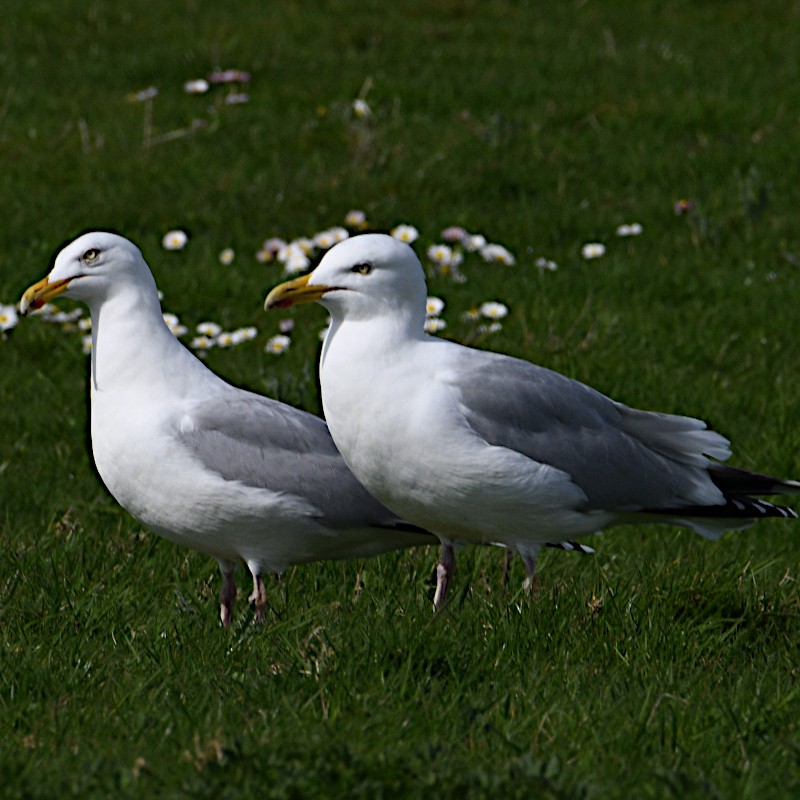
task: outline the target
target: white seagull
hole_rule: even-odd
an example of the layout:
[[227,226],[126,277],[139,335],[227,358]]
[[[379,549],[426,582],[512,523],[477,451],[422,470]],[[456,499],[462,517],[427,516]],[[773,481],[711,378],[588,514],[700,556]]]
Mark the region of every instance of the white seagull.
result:
[[220,618],[229,627],[236,593],[235,567],[244,561],[252,576],[256,620],[262,620],[268,596],[261,576],[270,572],[278,574],[289,566],[317,560],[372,556],[403,547],[434,542],[434,538],[405,523],[371,497],[354,478],[337,451],[322,419],[271,399],[233,387],[214,374],[179,342],[164,322],[155,282],[139,249],[127,239],[113,233],[93,232],[79,236],[59,253],[49,274],[26,290],[19,304],[23,314],[61,294],[87,303],[93,320],[90,381],[92,454],[99,474],[116,501],[140,522],[170,541],[215,557],[223,576]]
[[423,329],[427,291],[421,264],[410,247],[384,234],[361,234],[333,247],[310,274],[275,287],[265,300],[265,309],[319,301],[333,317],[319,357],[323,408],[333,439],[354,474],[374,496],[396,513],[436,534],[443,543],[434,606],[442,606],[454,565],[453,543],[502,543],[525,560],[528,586],[535,574],[536,557],[542,545],[567,543],[618,523],[666,522],[689,527],[709,539],[763,517],[797,517],[794,511],[755,498],[756,494],[798,494],[800,485],[719,464],[730,456],[729,441],[697,419],[629,408],[572,379],[526,361],[471,348],[425,334]]

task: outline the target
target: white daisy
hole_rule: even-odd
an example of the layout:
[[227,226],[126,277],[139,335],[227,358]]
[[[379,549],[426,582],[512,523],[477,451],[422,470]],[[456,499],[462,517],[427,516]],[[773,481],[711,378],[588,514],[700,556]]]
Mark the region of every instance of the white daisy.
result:
[[4,332],[12,329],[18,324],[19,318],[18,312],[16,306],[9,304],[0,304],[0,332]]
[[91,353],[92,349],[92,335],[86,335],[82,337],[82,351],[85,355]]
[[209,83],[204,79],[196,79],[185,82],[183,88],[185,93],[194,94],[202,94],[208,91],[210,87]]
[[509,266],[513,266],[516,262],[515,258],[512,253],[503,246],[499,244],[486,244],[478,250],[486,262],[502,264]]
[[289,336],[281,334],[278,334],[268,339],[265,348],[265,352],[273,354],[282,354],[289,347],[291,340]]
[[190,347],[195,350],[208,350],[215,346],[215,339],[206,335],[194,337],[190,343]]
[[79,330],[86,332],[90,331],[92,327],[91,317],[86,317],[78,320],[78,326]]
[[183,230],[177,229],[168,232],[163,236],[162,243],[164,249],[172,251],[181,250],[188,243],[188,236]]
[[240,344],[247,341],[250,341],[256,338],[258,332],[256,326],[246,326],[248,327],[238,328],[232,332],[232,337],[234,341],[234,344]]
[[220,347],[225,348],[230,347],[238,343],[234,334],[234,332],[228,331],[221,331],[215,338],[215,344]]
[[437,317],[428,317],[424,323],[424,330],[429,333],[435,333],[446,328],[446,321]]
[[361,98],[357,98],[352,103],[353,112],[357,118],[368,118],[372,113],[370,108],[365,100]]
[[436,297],[428,297],[426,301],[426,317],[436,317],[441,313],[445,305],[444,301],[440,298]]
[[595,242],[584,244],[581,250],[581,254],[583,258],[589,260],[601,257],[605,254],[606,250],[605,246],[601,243]]
[[632,223],[630,224],[622,224],[617,227],[616,231],[616,235],[622,237],[631,237],[640,235],[643,231],[643,226],[638,223]]
[[534,263],[537,268],[543,273],[545,271],[556,271],[558,267],[557,263],[551,260],[547,259],[543,257],[538,257]]
[[470,252],[476,252],[487,246],[487,240],[483,235],[477,234],[467,235],[462,242],[466,250]]
[[419,231],[413,226],[406,224],[401,224],[394,227],[390,232],[393,237],[408,244],[413,243],[419,236]]
[[345,215],[344,222],[347,227],[357,229],[362,229],[367,227],[366,215],[364,211],[356,209],[351,210]]
[[232,248],[228,247],[222,250],[218,256],[220,263],[226,266],[232,264],[234,260],[235,256],[235,252]]
[[195,330],[204,337],[215,337],[222,332],[222,327],[218,324],[207,320],[206,322],[202,322],[197,325]]
[[501,319],[507,316],[508,312],[507,306],[502,303],[494,301],[488,301],[481,304],[478,310],[480,316],[495,320]]

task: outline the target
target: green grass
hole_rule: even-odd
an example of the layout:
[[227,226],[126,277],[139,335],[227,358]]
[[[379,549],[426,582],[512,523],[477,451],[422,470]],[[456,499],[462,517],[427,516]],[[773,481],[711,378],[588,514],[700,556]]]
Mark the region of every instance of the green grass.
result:
[[[260,327],[256,342],[208,353],[208,365],[232,381],[317,412],[315,362],[323,311],[302,309],[289,351],[278,358],[262,352],[281,315],[262,315],[263,295],[282,275],[253,257],[264,237],[310,235],[362,207],[376,228],[409,221],[421,230],[419,253],[448,225],[461,224],[511,248],[519,262],[513,269],[466,261],[467,284],[434,278],[429,289],[445,300],[446,336],[536,360],[637,406],[701,416],[734,440],[736,465],[800,477],[796,309],[800,294],[800,191],[797,179],[800,13],[792,2],[408,2],[333,0],[325,3],[65,2],[11,3],[0,28],[0,193],[2,200],[0,302],[13,302],[47,267],[59,244],[87,227],[113,227],[141,245],[165,296],[164,305],[191,327],[203,320]],[[542,591],[535,600],[520,596],[521,563],[502,586],[502,554],[487,549],[462,552],[452,604],[436,618],[430,612],[432,549],[357,563],[318,564],[292,570],[273,588],[267,624],[256,629],[243,605],[229,633],[217,626],[217,565],[147,534],[108,496],[92,469],[86,441],[86,365],[77,333],[27,319],[0,343],[0,468],[0,795],[10,797],[448,797],[788,797],[800,794],[800,563],[797,524],[771,522],[713,543],[671,528],[619,529],[600,539],[593,559],[549,551],[541,558]],[[249,104],[227,107],[224,87],[194,98],[181,85],[220,66],[252,71]],[[126,95],[154,84],[153,136],[183,129],[198,117],[209,124],[193,134],[143,147],[144,106]],[[460,313],[489,298],[510,308],[501,332],[480,337]],[[173,226],[192,233],[186,250],[166,253],[159,240]],[[355,120],[349,107],[368,79],[371,119]],[[590,240],[608,245],[604,258],[584,262],[579,247]],[[645,227],[641,237],[618,240],[615,227],[635,220]],[[558,262],[558,271],[540,275],[533,261],[540,254]],[[694,201],[692,216],[673,215],[679,197]],[[227,245],[238,252],[232,267],[216,261]]]

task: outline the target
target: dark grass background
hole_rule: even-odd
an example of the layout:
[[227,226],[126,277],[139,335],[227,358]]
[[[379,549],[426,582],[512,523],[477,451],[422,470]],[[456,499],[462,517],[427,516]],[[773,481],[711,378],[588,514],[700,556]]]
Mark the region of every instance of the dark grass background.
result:
[[[420,229],[419,253],[448,225],[461,224],[509,247],[519,261],[513,269],[467,259],[463,286],[435,278],[430,291],[446,300],[446,336],[539,361],[633,405],[701,416],[734,440],[736,465],[799,477],[797,305],[799,286],[800,9],[791,2],[349,2],[21,2],[9,1],[0,26],[0,301],[9,303],[45,271],[60,243],[89,227],[112,227],[141,245],[171,310],[190,326],[204,320],[260,327],[256,342],[208,353],[207,364],[233,382],[318,412],[315,363],[323,311],[303,308],[286,355],[262,352],[280,317],[262,314],[263,295],[282,275],[253,257],[265,237],[310,235],[362,207],[376,228],[409,221]],[[10,797],[311,797],[520,796],[549,797],[791,797],[800,791],[800,602],[797,524],[770,522],[712,544],[674,528],[618,529],[599,540],[595,558],[547,552],[538,599],[520,595],[521,564],[504,588],[500,551],[464,551],[449,609],[433,619],[429,604],[434,548],[357,563],[311,565],[289,572],[273,587],[267,624],[256,629],[243,603],[230,633],[217,626],[217,565],[155,538],[118,508],[94,475],[86,441],[86,362],[77,333],[27,319],[0,344],[0,715],[0,794]],[[252,72],[247,105],[225,105],[225,86],[198,97],[183,93],[183,82],[229,66]],[[460,312],[491,298],[510,307],[501,332],[478,337]],[[152,85],[158,87],[147,147],[144,104],[129,102],[128,94]],[[185,251],[165,252],[160,237],[173,226],[191,232]],[[591,240],[607,244],[604,258],[585,262],[579,248]],[[635,220],[645,227],[641,237],[619,240],[615,227]],[[363,90],[373,115],[356,119],[350,104]],[[541,275],[533,261],[540,254],[558,262],[558,271]],[[228,245],[238,254],[229,268],[216,257]],[[693,212],[676,217],[672,205],[684,197]],[[198,119],[194,133],[163,140]]]

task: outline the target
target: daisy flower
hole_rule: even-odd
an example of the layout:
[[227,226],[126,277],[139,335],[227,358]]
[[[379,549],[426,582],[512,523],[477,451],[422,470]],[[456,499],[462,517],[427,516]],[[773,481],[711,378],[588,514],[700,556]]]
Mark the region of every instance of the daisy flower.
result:
[[206,335],[201,335],[192,339],[190,346],[191,349],[204,351],[213,348],[215,344],[215,339]]
[[248,327],[238,328],[232,332],[233,344],[240,344],[255,339],[257,335],[257,328],[254,326],[246,326]]
[[363,229],[367,227],[366,215],[364,211],[355,209],[351,210],[345,215],[344,222],[347,227],[355,229]]
[[589,260],[601,257],[605,254],[606,250],[605,246],[601,243],[592,243],[584,244],[581,250],[581,254],[583,258]]
[[289,347],[291,340],[289,336],[281,334],[268,338],[265,348],[265,352],[273,354],[282,354]]
[[480,316],[495,320],[501,319],[507,316],[508,312],[508,308],[502,303],[494,301],[488,301],[483,303],[482,303],[478,309]]
[[88,355],[92,350],[92,335],[86,335],[82,337],[82,352]]
[[232,248],[228,247],[223,249],[220,253],[218,257],[221,264],[227,266],[233,263],[235,256],[235,252]]
[[196,79],[185,82],[183,86],[184,92],[191,94],[202,94],[208,91],[210,87],[209,83],[204,79]]
[[287,334],[293,330],[295,326],[295,321],[292,317],[279,320],[278,327],[280,333]]
[[429,246],[426,252],[428,258],[435,263],[441,265],[448,265],[452,262],[454,255],[454,251],[449,245],[443,244],[436,244]]
[[514,256],[503,246],[499,244],[485,244],[479,251],[484,260],[491,263],[495,263],[512,266],[516,263]]
[[479,320],[481,316],[480,311],[476,306],[462,313],[461,320],[467,322],[475,322]]
[[463,239],[462,244],[468,252],[474,252],[479,251],[486,247],[487,247],[487,240],[482,234],[467,234],[467,236]]
[[198,324],[195,329],[197,333],[204,337],[210,337],[212,338],[218,336],[222,331],[222,327],[217,323],[209,321],[205,321]]
[[233,332],[229,331],[221,331],[215,338],[215,344],[220,347],[225,348],[233,346],[237,343]]
[[236,69],[228,69],[226,70],[216,70],[208,75],[208,81],[213,84],[240,83],[245,83],[250,81],[251,76],[248,72]]
[[557,263],[551,260],[547,259],[543,257],[538,257],[534,263],[537,268],[543,273],[545,271],[556,271],[558,267]]
[[335,227],[316,234],[313,240],[315,246],[326,250],[338,243],[349,237],[349,234],[345,228],[339,227]]
[[368,118],[372,113],[370,108],[366,101],[361,98],[357,98],[352,103],[353,114],[358,118]]
[[78,320],[78,326],[79,330],[86,332],[90,331],[92,327],[91,317],[86,317]]
[[406,224],[401,224],[393,228],[390,232],[393,237],[405,243],[410,244],[416,240],[419,236],[418,230],[413,226]]
[[487,325],[482,325],[478,326],[477,331],[482,334],[493,333],[499,332],[502,328],[502,323],[498,322],[494,322]]
[[445,304],[441,298],[435,297],[428,297],[426,301],[426,317],[436,317],[441,313],[444,308]]
[[151,86],[144,89],[132,93],[127,96],[130,102],[141,102],[155,98],[158,94],[158,88],[154,86]]
[[424,323],[424,330],[428,333],[435,333],[446,328],[446,321],[437,317],[428,317]]
[[616,229],[616,235],[620,237],[631,237],[640,235],[643,231],[643,226],[638,223],[633,223],[629,224],[621,224]]
[[162,239],[162,245],[164,249],[172,251],[182,250],[188,242],[188,236],[183,230],[177,229],[167,232]]
[[16,306],[9,304],[5,305],[0,303],[0,332],[5,333],[5,332],[14,328],[18,324],[19,318]]

